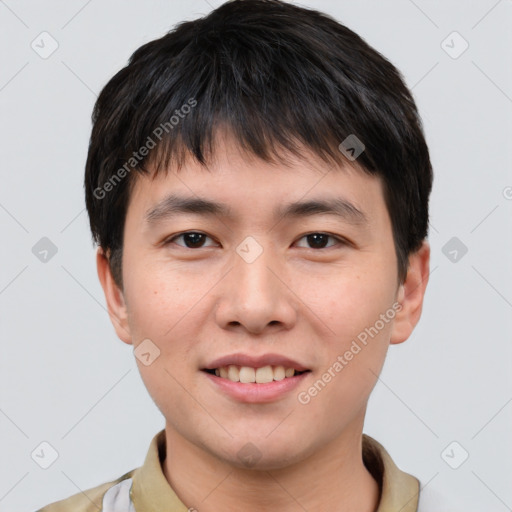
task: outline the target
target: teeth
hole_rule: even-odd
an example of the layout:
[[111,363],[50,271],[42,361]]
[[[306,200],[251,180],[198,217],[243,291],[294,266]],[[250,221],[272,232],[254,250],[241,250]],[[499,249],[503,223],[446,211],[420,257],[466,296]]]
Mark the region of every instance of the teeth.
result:
[[285,378],[293,377],[296,374],[295,369],[282,366],[272,366],[268,365],[264,367],[258,368],[245,367],[245,366],[240,367],[235,365],[231,365],[215,369],[215,375],[228,379],[234,382],[249,383],[258,383],[260,384],[283,380]]
[[273,375],[274,380],[279,381],[284,379],[286,374],[285,369],[283,366],[276,366],[273,371],[274,375],[274,377]]
[[258,383],[268,383],[273,381],[274,377],[273,371],[271,366],[267,366],[259,368],[258,368],[255,373],[255,381]]
[[228,368],[228,379],[234,382],[238,382],[240,380],[239,377],[239,369],[237,366],[231,365]]
[[254,368],[246,367],[241,367],[240,370],[239,374],[239,378],[240,382],[245,383],[252,383],[256,382],[256,373]]

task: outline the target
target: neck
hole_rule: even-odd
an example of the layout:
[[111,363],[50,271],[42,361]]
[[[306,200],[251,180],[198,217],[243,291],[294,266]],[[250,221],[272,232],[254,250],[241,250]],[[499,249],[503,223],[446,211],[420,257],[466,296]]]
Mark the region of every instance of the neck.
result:
[[175,431],[166,427],[167,456],[163,464],[164,476],[183,503],[202,512],[212,512],[220,510],[275,511],[289,512],[304,510],[311,512],[376,512],[380,498],[378,484],[366,468],[362,458],[362,430],[345,433],[307,458],[286,467],[266,470],[240,469],[200,449],[186,440]]

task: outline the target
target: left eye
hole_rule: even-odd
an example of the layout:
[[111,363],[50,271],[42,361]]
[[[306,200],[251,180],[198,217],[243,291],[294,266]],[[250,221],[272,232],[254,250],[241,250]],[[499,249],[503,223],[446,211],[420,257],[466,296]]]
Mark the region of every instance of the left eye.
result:
[[[311,233],[303,236],[300,240],[307,239],[307,242],[313,246],[308,248],[319,249],[327,248],[326,247],[327,240],[330,238],[336,241],[337,243],[342,244],[344,243],[342,239],[326,233]],[[327,247],[330,247],[336,244],[332,244]]]

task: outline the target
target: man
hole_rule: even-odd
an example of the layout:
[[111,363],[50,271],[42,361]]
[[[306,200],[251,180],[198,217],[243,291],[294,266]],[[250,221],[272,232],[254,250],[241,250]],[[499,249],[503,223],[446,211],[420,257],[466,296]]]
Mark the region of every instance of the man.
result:
[[431,163],[415,104],[397,69],[353,32],[324,14],[275,0],[235,0],[222,5],[203,18],[181,24],[168,34],[139,48],[103,90],[95,106],[85,179],[86,200],[93,237],[98,244],[97,267],[111,319],[120,339],[133,347],[143,382],[165,418],[165,429],[155,435],[143,466],[119,478],[46,507],[42,511],[209,511],[234,510],[412,512],[425,505],[419,480],[399,469],[381,444],[362,433],[367,403],[390,346],[407,340],[419,320],[429,272],[428,202],[432,184]]

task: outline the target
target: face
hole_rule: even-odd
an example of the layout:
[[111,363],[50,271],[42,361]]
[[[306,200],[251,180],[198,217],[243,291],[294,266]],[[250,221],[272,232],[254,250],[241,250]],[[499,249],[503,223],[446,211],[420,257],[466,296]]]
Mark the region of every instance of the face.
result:
[[[272,164],[242,155],[228,140],[218,150],[208,170],[191,161],[177,172],[170,170],[155,177],[137,177],[125,221],[123,260],[124,292],[116,291],[105,260],[98,256],[99,273],[119,337],[134,346],[139,370],[150,395],[166,418],[166,427],[180,439],[221,460],[240,466],[247,455],[258,458],[261,467],[274,468],[300,461],[344,436],[361,430],[367,401],[383,364],[389,343],[406,340],[419,316],[424,285],[406,297],[406,284],[398,286],[397,263],[390,220],[384,201],[381,178],[367,175],[354,166],[330,167],[316,159],[294,160],[291,166]],[[428,252],[421,268],[416,274],[425,280]]]

